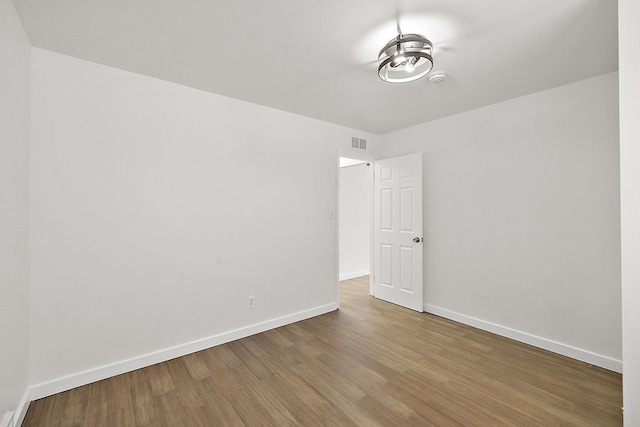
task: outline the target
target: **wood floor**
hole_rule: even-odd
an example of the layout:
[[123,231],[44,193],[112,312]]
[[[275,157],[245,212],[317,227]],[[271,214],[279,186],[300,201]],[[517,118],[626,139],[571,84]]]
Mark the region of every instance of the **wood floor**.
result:
[[31,403],[23,426],[286,426],[290,425],[313,426],[395,426],[408,425],[431,426],[617,426],[621,425],[622,385],[618,374],[428,314],[419,314],[368,296],[368,280],[366,276],[341,283],[341,310],[48,397]]

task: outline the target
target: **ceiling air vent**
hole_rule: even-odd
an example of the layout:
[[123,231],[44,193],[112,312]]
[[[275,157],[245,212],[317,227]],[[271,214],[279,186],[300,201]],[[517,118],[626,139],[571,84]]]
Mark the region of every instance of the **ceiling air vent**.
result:
[[351,143],[353,148],[355,149],[366,150],[366,142],[368,142],[364,139],[355,137],[352,137],[352,141]]

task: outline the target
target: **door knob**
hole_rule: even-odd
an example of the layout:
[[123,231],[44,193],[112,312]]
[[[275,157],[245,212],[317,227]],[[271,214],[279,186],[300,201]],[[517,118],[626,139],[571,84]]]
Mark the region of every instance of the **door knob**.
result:
[[419,237],[414,237],[413,240],[413,242],[418,243],[423,242],[423,238]]

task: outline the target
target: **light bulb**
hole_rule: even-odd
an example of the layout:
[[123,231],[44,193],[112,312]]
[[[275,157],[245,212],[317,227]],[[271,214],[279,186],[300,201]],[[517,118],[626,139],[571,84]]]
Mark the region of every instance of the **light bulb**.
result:
[[404,55],[400,54],[395,56],[390,64],[392,68],[395,68],[406,63],[406,59]]
[[413,72],[415,68],[415,64],[417,63],[418,59],[418,57],[413,56],[406,61],[406,71],[411,72]]

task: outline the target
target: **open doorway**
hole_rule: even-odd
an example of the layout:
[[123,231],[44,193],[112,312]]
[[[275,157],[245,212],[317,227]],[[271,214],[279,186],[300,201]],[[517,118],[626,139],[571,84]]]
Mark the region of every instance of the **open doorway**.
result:
[[373,210],[373,162],[369,160],[346,157],[340,157],[338,199],[338,261],[339,283],[356,280],[368,286],[369,293],[371,293],[370,275],[372,270],[372,258],[371,249]]
[[338,219],[337,228],[338,264],[337,301],[339,306],[342,283],[346,284],[358,278],[362,288],[369,284],[369,295],[420,312],[424,311],[423,250],[423,161],[421,152],[397,157],[376,160],[375,166],[372,160],[339,154],[338,193]]

